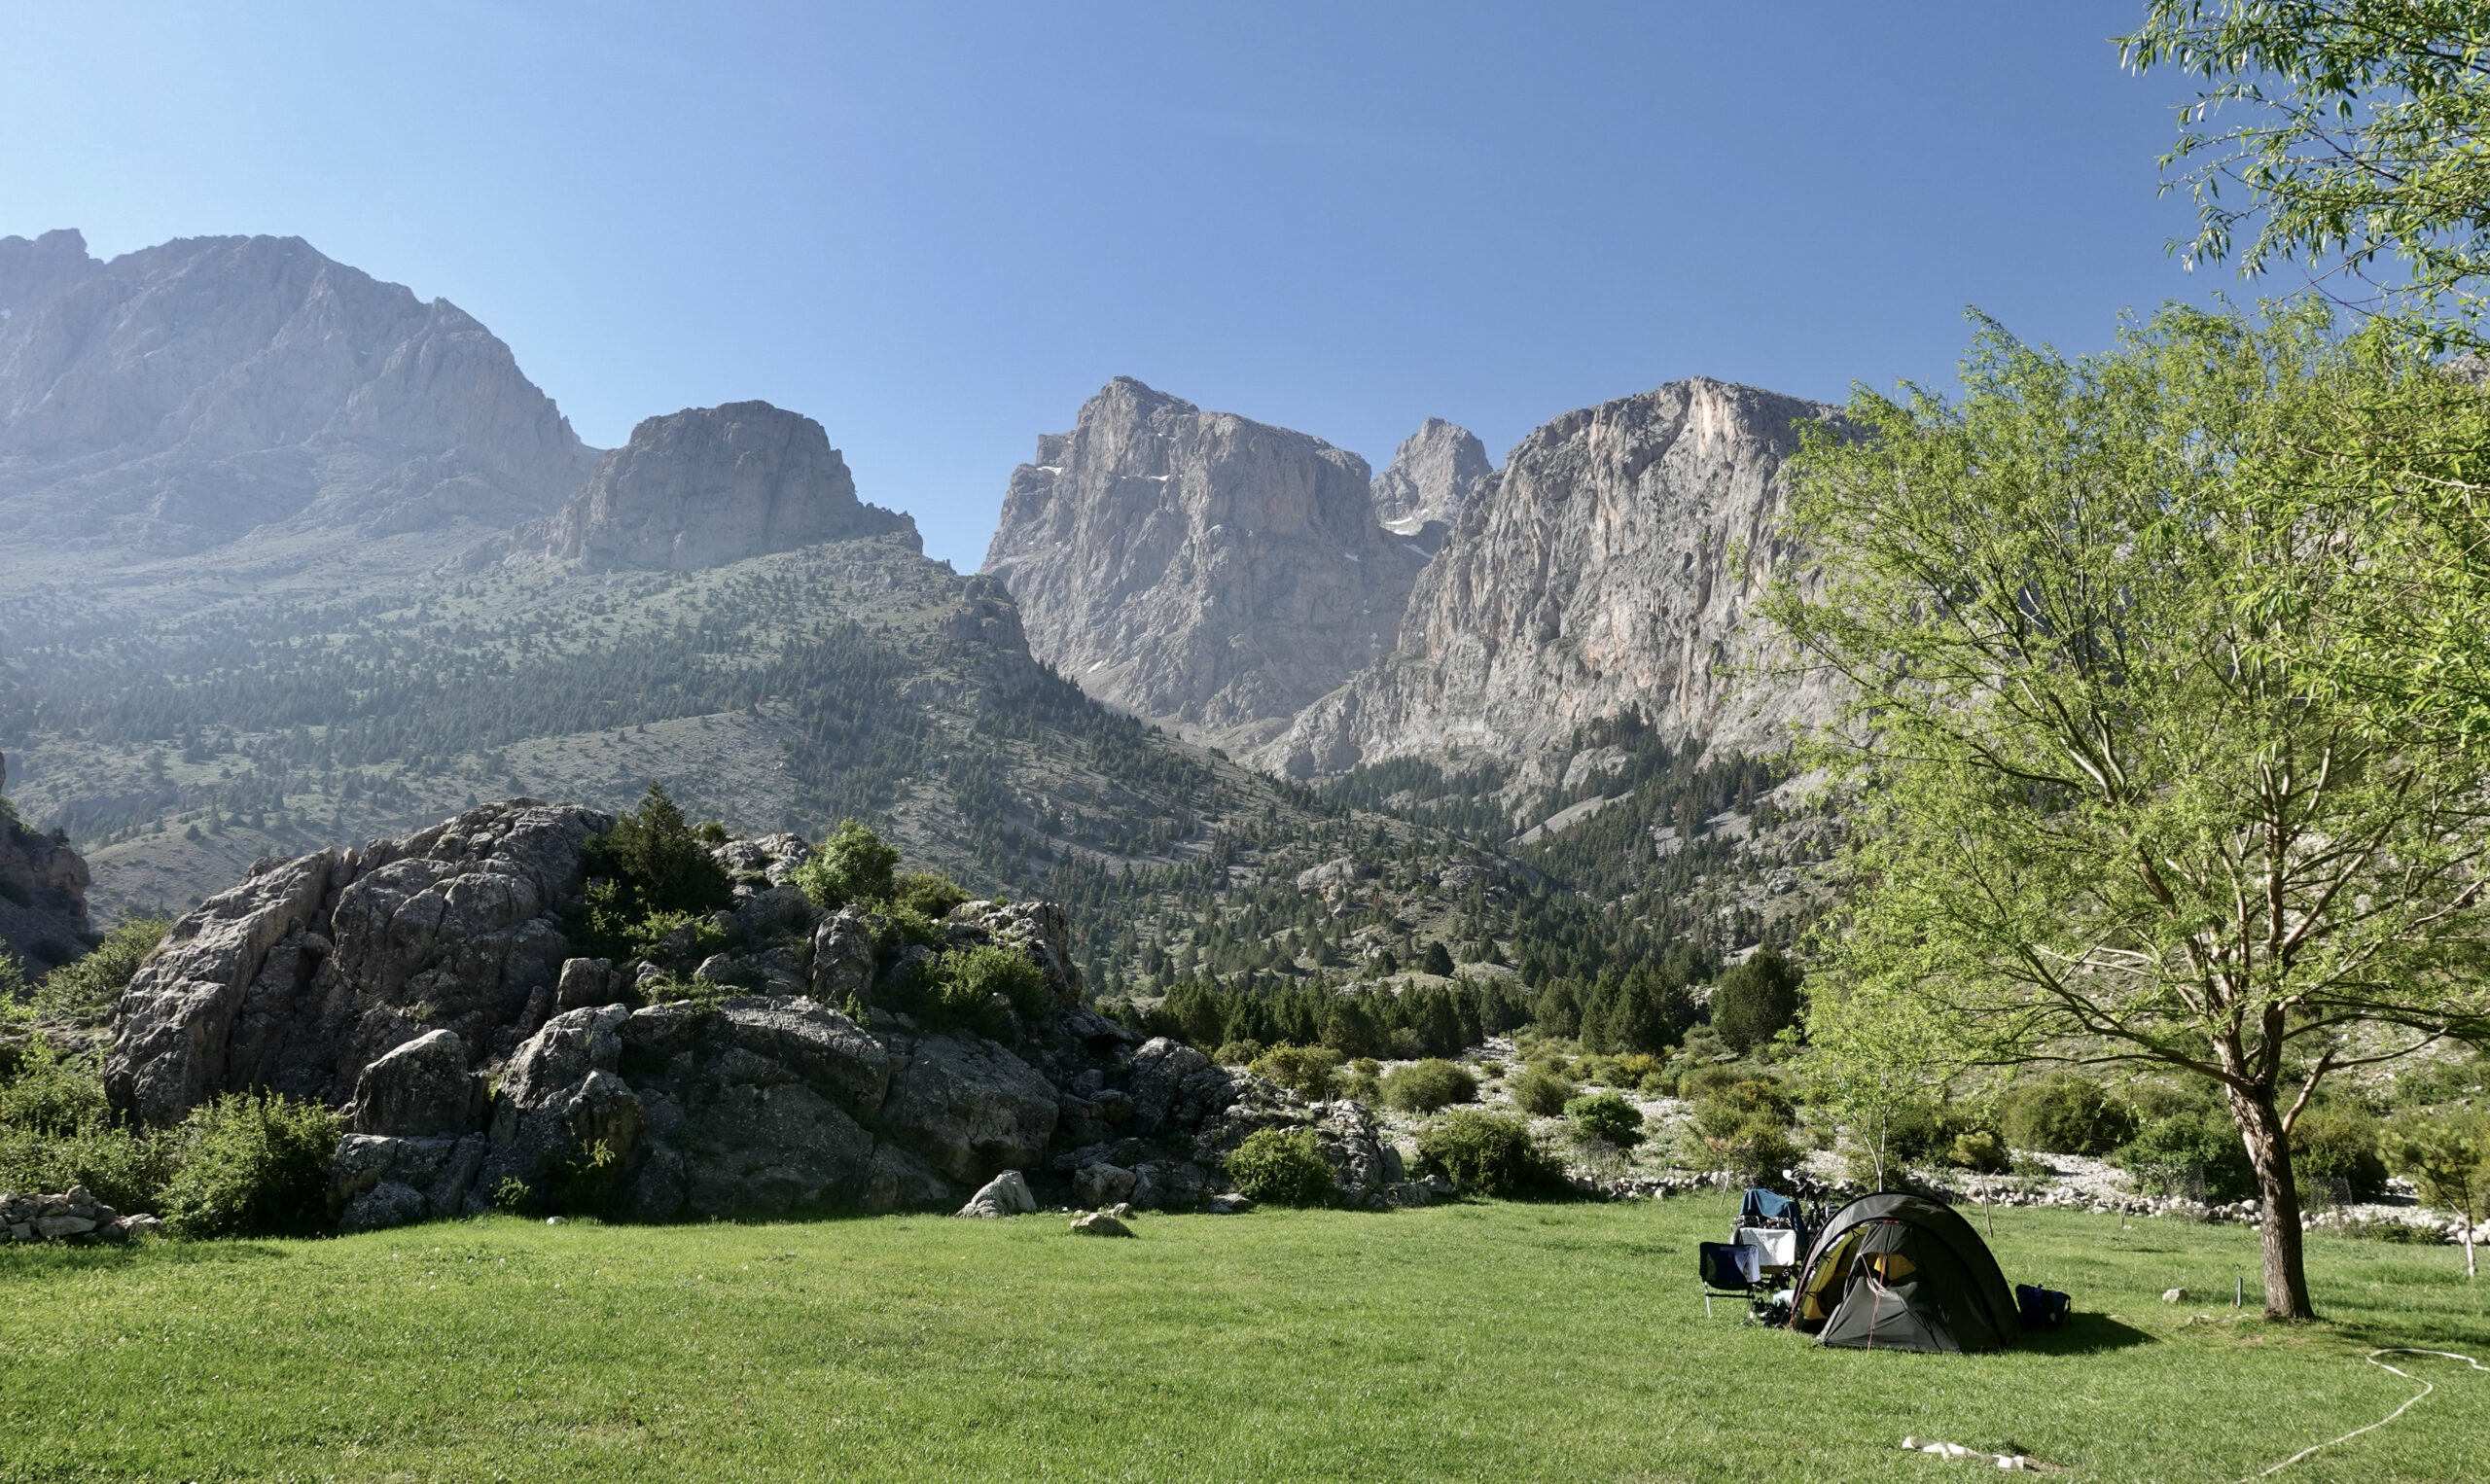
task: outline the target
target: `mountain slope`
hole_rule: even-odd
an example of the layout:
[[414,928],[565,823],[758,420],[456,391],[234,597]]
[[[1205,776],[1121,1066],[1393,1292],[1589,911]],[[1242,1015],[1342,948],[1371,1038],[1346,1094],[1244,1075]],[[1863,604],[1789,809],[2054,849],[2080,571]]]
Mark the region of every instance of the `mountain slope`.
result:
[[1408,756],[1525,761],[1563,745],[1578,728],[1608,718],[1637,716],[1667,741],[1774,751],[1792,721],[1826,716],[1832,699],[1821,679],[1791,677],[1742,683],[1737,672],[1772,660],[1770,643],[1746,621],[1750,607],[1794,553],[1772,531],[1784,495],[1777,476],[1801,424],[1833,408],[1701,377],[1568,414],[1535,430],[1467,503],[1443,549],[1418,578],[1399,630],[1399,648],[1310,707],[1255,760],[1302,779]]
[[1365,460],[1303,434],[1200,408],[1120,377],[1085,405],[1073,432],[1041,438],[1035,461],[1014,471],[984,570],[1010,588],[1027,622],[1033,652],[1107,702],[1203,741],[1258,742],[1280,730],[1298,710],[1389,649],[1411,582],[1426,556],[1375,522]]
[[16,533],[19,555],[35,548],[143,556],[203,551],[273,525],[376,534],[441,528],[460,519],[504,527],[550,511],[589,473],[593,460],[550,400],[520,373],[508,347],[463,311],[329,260],[296,237],[184,238],[99,263],[75,231],[0,240],[0,525]]

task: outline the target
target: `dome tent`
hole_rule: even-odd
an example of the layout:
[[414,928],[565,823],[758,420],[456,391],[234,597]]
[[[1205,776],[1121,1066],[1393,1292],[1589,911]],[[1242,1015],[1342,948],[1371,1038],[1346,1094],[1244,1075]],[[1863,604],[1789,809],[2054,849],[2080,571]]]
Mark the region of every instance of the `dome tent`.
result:
[[2021,1324],[2014,1298],[1993,1255],[1967,1219],[1939,1202],[1914,1194],[1887,1191],[1853,1200],[1834,1215],[1812,1246],[1800,1272],[1793,1302],[1791,1327],[1817,1335],[1819,1345],[1950,1353],[2000,1350],[2020,1337]]

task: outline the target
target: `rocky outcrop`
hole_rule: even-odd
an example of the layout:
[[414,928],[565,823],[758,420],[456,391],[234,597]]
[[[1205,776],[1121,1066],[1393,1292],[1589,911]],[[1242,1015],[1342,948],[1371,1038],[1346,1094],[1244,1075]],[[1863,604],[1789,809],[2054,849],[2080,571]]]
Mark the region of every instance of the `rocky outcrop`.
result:
[[1085,404],[1072,432],[1041,438],[1035,459],[1014,471],[983,570],[1011,590],[1034,654],[1102,700],[1206,741],[1258,740],[1392,647],[1397,621],[1425,554],[1375,522],[1365,461],[1310,436],[1198,407],[1120,377]]
[[1494,470],[1482,442],[1468,430],[1432,416],[1396,450],[1393,460],[1372,483],[1372,499],[1376,516],[1386,529],[1406,538],[1430,553],[1439,549],[1463,506]]
[[160,1125],[217,1093],[263,1087],[341,1106],[351,1100],[368,1068],[404,1044],[445,1030],[472,1064],[509,1053],[548,1013],[567,952],[559,915],[580,887],[581,854],[587,837],[612,827],[607,815],[520,799],[475,810],[404,839],[260,865],[248,879],[179,919],[117,1003],[104,1082],[116,1109]]
[[[1061,1200],[1103,1190],[1135,1209],[1195,1209],[1219,1186],[1219,1167],[1199,1134],[1240,1105],[1287,1109],[1287,1095],[1172,1041],[1145,1041],[1085,1006],[1059,906],[969,901],[933,929],[863,906],[824,912],[789,880],[810,851],[793,835],[723,842],[711,854],[736,876],[735,901],[630,963],[568,955],[561,923],[581,893],[585,844],[613,822],[591,812],[521,799],[479,809],[409,838],[270,864],[179,921],[117,1005],[105,1083],[116,1108],[161,1125],[219,1093],[267,1088],[341,1107],[349,1130],[337,1150],[329,1203],[343,1231],[516,1206],[650,1220],[814,1210],[950,1210],[1011,1170]],[[1001,947],[1038,968],[1039,980],[968,1010],[977,1028],[940,1023],[945,953]],[[1343,1197],[1364,1200],[1375,1183],[1356,1175]]]
[[331,261],[296,237],[184,238],[99,263],[74,230],[0,240],[0,528],[36,547],[158,554],[203,550],[265,527],[343,528],[370,535],[444,527],[462,518],[504,528],[551,511],[594,464],[551,401],[521,374],[508,347],[463,311]]
[[33,830],[21,823],[6,796],[6,759],[0,756],[0,950],[18,960],[30,977],[85,953],[91,934],[87,896],[90,878],[87,863],[61,839]]
[[622,568],[692,571],[815,543],[914,529],[909,517],[859,502],[851,474],[815,420],[761,402],[742,402],[645,419],[543,526],[522,535],[518,546],[596,570]]
[[20,1194],[0,1191],[0,1244],[50,1242],[75,1244],[123,1241],[159,1232],[162,1224],[155,1216],[142,1214],[124,1215],[97,1199],[81,1184],[65,1192]]
[[1827,406],[1698,378],[1569,414],[1535,430],[1467,503],[1444,548],[1418,580],[1401,625],[1398,650],[1309,708],[1258,761],[1301,778],[1399,757],[1481,753],[1526,759],[1566,741],[1579,724],[1634,712],[1668,737],[1755,749],[1778,746],[1792,722],[1829,719],[1836,701],[1827,680],[1787,676],[1742,685],[1738,673],[1781,658],[1749,613],[1775,574],[1799,558],[1774,532],[1785,495],[1779,473],[1803,422],[1833,413]]

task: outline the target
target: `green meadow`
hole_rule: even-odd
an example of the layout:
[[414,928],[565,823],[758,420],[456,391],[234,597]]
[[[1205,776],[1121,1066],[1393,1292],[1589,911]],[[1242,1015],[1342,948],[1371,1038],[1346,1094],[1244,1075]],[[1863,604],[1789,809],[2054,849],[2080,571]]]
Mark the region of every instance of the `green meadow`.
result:
[[[1724,1200],[1611,1205],[1466,1204],[1380,1216],[1331,1212],[1140,1218],[1137,1241],[1074,1237],[1056,1216],[985,1222],[918,1218],[643,1228],[489,1219],[331,1240],[157,1244],[130,1251],[0,1250],[0,1480],[684,1480],[689,1479],[1511,1480],[1936,1479],[1974,1466],[1901,1451],[1905,1433],[2029,1455],[2097,1480],[2235,1480],[2389,1412],[2418,1388],[2359,1359],[2370,1347],[2410,1345],[2490,1357],[2490,1286],[2466,1283],[2459,1252],[2313,1236],[2309,1263],[2325,1323],[2277,1327],[2257,1317],[2252,1231],[2069,1213],[1998,1212],[1994,1244],[2010,1278],[2070,1290],[2080,1314],[2069,1329],[1992,1357],[1826,1352],[1697,1296],[1692,1247],[1727,1225]],[[2362,1481],[2490,1479],[2490,1375],[2428,1360],[2398,1361],[2439,1388],[2395,1424],[2317,1454],[2278,1478]],[[2229,1302],[2246,1272],[2251,1307]]]

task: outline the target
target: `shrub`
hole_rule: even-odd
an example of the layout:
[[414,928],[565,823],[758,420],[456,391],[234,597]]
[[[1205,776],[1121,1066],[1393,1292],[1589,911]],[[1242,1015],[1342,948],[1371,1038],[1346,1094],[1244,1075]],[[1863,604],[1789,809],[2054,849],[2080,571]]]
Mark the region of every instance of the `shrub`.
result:
[[938,871],[914,871],[897,877],[891,896],[893,904],[907,907],[931,920],[943,920],[957,906],[970,900],[970,894],[955,884],[947,875]]
[[[87,1124],[109,1122],[109,1108],[101,1081],[88,1058],[70,1058],[44,1034],[36,1033],[19,1052],[16,1069],[0,1086],[0,1127],[24,1129],[39,1134],[65,1135]],[[33,1187],[1,1184],[0,1187],[25,1189]]]
[[1050,983],[1045,971],[1020,953],[999,945],[983,944],[944,953],[938,958],[929,976],[927,1008],[939,1026],[971,1026],[991,1040],[1010,1040],[1014,1017],[1025,1026],[1042,1016],[1050,999]]
[[1610,1092],[1570,1100],[1563,1107],[1576,1140],[1600,1140],[1619,1149],[1631,1149],[1643,1141],[1644,1115],[1621,1096]]
[[1224,1161],[1227,1176],[1238,1191],[1257,1201],[1291,1206],[1320,1206],[1330,1203],[1336,1190],[1336,1176],[1331,1164],[1323,1155],[1313,1130],[1267,1128],[1253,1133]]
[[1249,1072],[1295,1090],[1309,1101],[1320,1101],[1332,1097],[1335,1075],[1340,1059],[1337,1052],[1323,1046],[1304,1046],[1283,1043],[1266,1051],[1250,1065]]
[[1449,952],[1441,941],[1429,943],[1422,960],[1421,969],[1425,973],[1441,976],[1451,976],[1455,971],[1455,965]]
[[2010,1155],[2004,1142],[1993,1131],[1974,1130],[1956,1136],[1947,1153],[1947,1162],[1958,1168],[1980,1174],[2006,1174],[2011,1167]]
[[103,1017],[172,925],[169,918],[143,916],[123,923],[105,935],[103,940],[89,953],[46,974],[31,996],[35,1007],[48,1014],[89,1022]]
[[2098,1155],[2107,1153],[2135,1138],[2136,1121],[2132,1111],[2096,1081],[2076,1074],[2059,1072],[2047,1076],[2010,1094],[2000,1107],[2003,1132],[2012,1147],[2061,1153]]
[[229,1094],[193,1109],[183,1124],[169,1136],[176,1148],[177,1166],[164,1190],[160,1213],[169,1234],[188,1238],[307,1230],[321,1222],[333,1153],[342,1132],[336,1114],[326,1107],[274,1096]]
[[1261,1042],[1250,1039],[1241,1039],[1223,1042],[1213,1055],[1213,1060],[1222,1066],[1248,1067],[1263,1055],[1265,1048]]
[[2199,1195],[2211,1201],[2237,1200],[2256,1191],[2254,1170],[2238,1133],[2227,1117],[2210,1108],[2194,1107],[2145,1124],[2130,1143],[2115,1153],[2116,1161],[2133,1175],[2139,1189],[2150,1194]]
[[1526,1124],[1514,1116],[1459,1109],[1437,1119],[1419,1132],[1418,1143],[1421,1169],[1449,1179],[1463,1190],[1494,1196],[1516,1196],[1544,1191],[1555,1184],[1555,1174],[1531,1139]]
[[1796,1020],[1799,1008],[1802,974],[1769,946],[1758,949],[1750,958],[1722,974],[1712,997],[1712,1025],[1718,1037],[1732,1049],[1742,1054],[1767,1042]]
[[1406,1112],[1432,1113],[1450,1105],[1475,1101],[1477,1091],[1476,1079],[1466,1071],[1445,1059],[1425,1059],[1395,1070],[1381,1078],[1380,1089],[1387,1106]]
[[1563,1112],[1568,1101],[1577,1095],[1579,1088],[1545,1066],[1532,1065],[1508,1081],[1507,1090],[1515,1107],[1523,1113],[1538,1116],[1555,1116]]
[[796,869],[795,880],[817,905],[833,911],[851,902],[884,901],[894,896],[894,873],[901,852],[882,841],[872,830],[851,818],[840,825],[812,858]]
[[2293,1126],[2290,1142],[2295,1177],[2304,1183],[2315,1180],[2343,1183],[2352,1201],[2373,1200],[2385,1191],[2388,1173],[2381,1151],[2380,1128],[2375,1118],[2357,1108],[2330,1102],[2306,1109]]
[[1786,1129],[1795,1115],[1795,1104],[1777,1083],[1758,1078],[1750,1078],[1705,1092],[1697,1100],[1693,1112],[1696,1130],[1706,1138],[1725,1138],[1752,1123],[1760,1122],[1775,1129]]
[[651,783],[638,809],[622,814],[612,830],[590,841],[583,857],[587,875],[622,882],[636,897],[641,910],[702,913],[724,907],[732,900],[729,880],[659,783]]

